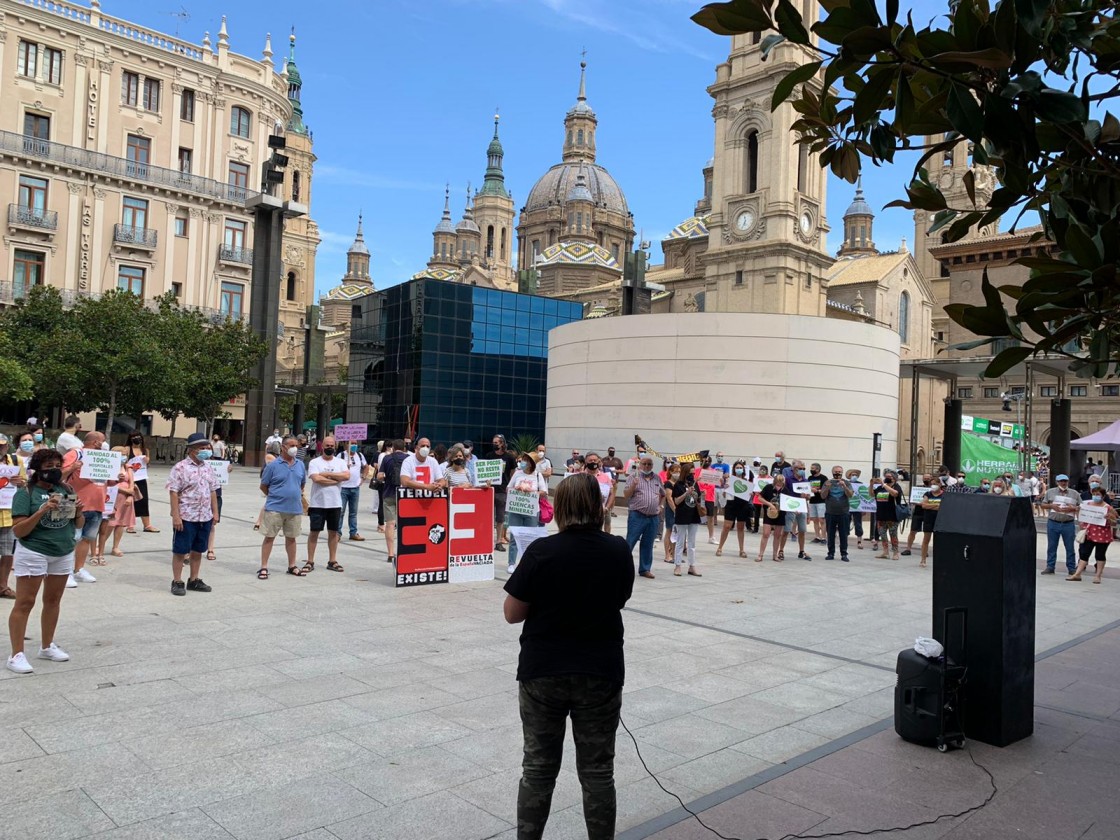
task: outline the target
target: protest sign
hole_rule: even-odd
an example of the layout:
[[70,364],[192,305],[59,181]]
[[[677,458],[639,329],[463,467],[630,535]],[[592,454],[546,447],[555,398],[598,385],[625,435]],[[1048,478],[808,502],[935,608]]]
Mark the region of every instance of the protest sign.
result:
[[506,511],[508,513],[535,517],[539,516],[539,495],[537,491],[524,491],[516,489],[510,489],[507,494]]
[[80,478],[96,482],[117,481],[120,473],[123,460],[123,454],[117,452],[101,450],[81,449],[78,456],[82,464],[79,475]]
[[132,466],[132,476],[135,481],[147,480],[148,476],[148,468],[145,459],[141,456],[137,456],[129,459],[126,463]]
[[111,517],[114,511],[116,501],[119,494],[119,488],[116,486],[104,488],[106,489],[104,500],[103,514],[105,518]]
[[397,561],[396,566],[396,587],[448,583],[448,538],[449,512],[447,490],[429,491],[398,487]]
[[718,487],[722,482],[724,475],[723,470],[708,468],[701,470],[697,480],[702,483],[713,485]]
[[806,481],[801,481],[792,483],[792,490],[795,494],[802,495],[800,494],[811,495],[813,491],[810,482]]
[[1107,522],[1107,512],[1108,508],[1105,506],[1083,505],[1079,508],[1078,517],[1078,521],[1091,525],[1105,526]]
[[449,513],[449,583],[459,583],[494,580],[494,488],[454,487],[450,490]]
[[480,460],[476,462],[475,469],[478,485],[501,484],[504,465],[503,461],[499,459],[491,460]]
[[925,493],[929,491],[929,488],[924,486],[916,486],[911,488],[909,500],[910,500],[911,504],[917,504],[923,502]]
[[780,510],[789,513],[806,513],[808,509],[808,504],[807,500],[794,496],[790,496],[783,494],[780,497]]
[[333,435],[337,441],[352,442],[361,442],[366,440],[368,436],[368,424],[339,424],[333,430]]
[[875,500],[871,495],[870,489],[867,485],[857,481],[853,480],[851,482],[854,492],[853,496],[849,499],[849,505],[851,513],[875,513],[877,509]]
[[516,542],[518,549],[519,556],[524,557],[525,552],[532,543],[539,538],[548,536],[548,529],[544,526],[532,526],[528,527],[520,526],[515,526],[507,529]]
[[761,493],[764,488],[772,484],[772,480],[770,477],[760,476],[755,480],[755,492]]
[[225,460],[209,460],[208,463],[215,475],[218,479],[221,487],[227,486],[229,482],[229,472],[230,462]]
[[751,501],[753,494],[753,487],[752,482],[743,478],[737,477],[732,480],[728,489],[731,496],[740,499]]
[[20,469],[18,466],[0,465],[0,509],[10,510],[12,506],[12,501],[17,489],[11,479],[18,477]]

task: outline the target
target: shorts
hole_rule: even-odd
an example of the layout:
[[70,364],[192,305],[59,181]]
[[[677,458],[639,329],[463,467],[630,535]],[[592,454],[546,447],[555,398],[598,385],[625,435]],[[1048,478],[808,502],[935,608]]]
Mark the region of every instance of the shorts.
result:
[[182,521],[182,531],[173,531],[172,554],[182,556],[196,553],[200,554],[208,550],[210,534],[213,526],[212,519],[204,522],[198,522]]
[[728,499],[725,508],[725,523],[746,523],[751,520],[753,512],[753,505],[742,499],[733,497]]
[[925,522],[924,517],[911,517],[910,527],[911,533],[921,533],[925,530]]
[[789,533],[807,533],[807,514],[802,512],[790,512],[786,511],[785,530]]
[[282,531],[284,537],[290,539],[299,537],[301,533],[301,526],[302,514],[292,513],[284,513],[265,510],[262,515],[262,531],[266,538],[274,538]]
[[826,505],[823,503],[809,503],[809,517],[813,519],[824,519],[826,512]]
[[13,555],[15,544],[15,540],[13,528],[9,527],[0,528],[0,555],[5,557]]
[[14,553],[13,571],[16,577],[34,577],[46,575],[51,575],[55,576],[68,575],[73,571],[74,563],[74,553],[70,552],[61,556],[50,556],[39,553],[25,547],[21,544],[17,544]]
[[385,524],[394,524],[397,522],[398,500],[395,487],[393,488],[387,488],[384,493],[381,504],[382,511]]
[[310,519],[309,532],[316,533],[323,531],[325,526],[328,531],[339,533],[341,532],[341,508],[325,508],[311,507],[308,512]]
[[494,521],[496,525],[502,525],[505,523],[507,494],[503,488],[502,493],[495,492],[494,511]]
[[92,511],[86,510],[84,513],[84,523],[81,531],[80,538],[92,542],[96,541],[99,533],[100,527],[103,517],[103,511]]
[[715,515],[716,505],[714,501],[705,501],[705,506],[706,516],[711,517]]

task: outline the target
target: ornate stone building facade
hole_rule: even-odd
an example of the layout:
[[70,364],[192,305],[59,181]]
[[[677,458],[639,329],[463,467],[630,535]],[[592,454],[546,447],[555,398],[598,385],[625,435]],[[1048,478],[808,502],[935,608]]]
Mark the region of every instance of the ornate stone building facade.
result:
[[[182,303],[216,317],[248,318],[253,221],[244,204],[258,188],[270,133],[286,130],[289,159],[283,196],[309,205],[314,159],[311,136],[302,120],[301,83],[294,57],[294,41],[280,73],[275,70],[270,37],[258,59],[233,53],[224,19],[214,44],[207,33],[200,46],[103,14],[98,0],[87,7],[63,2],[0,5],[0,195],[8,195],[7,220],[0,255],[0,305],[10,305],[38,283],[58,286],[67,301],[121,287],[149,299],[171,291]],[[284,327],[300,328],[313,298],[317,225],[308,217],[288,223],[285,233],[286,291],[280,308]],[[150,429],[158,434],[168,425],[156,416]],[[242,417],[243,405],[227,406],[235,421]]]

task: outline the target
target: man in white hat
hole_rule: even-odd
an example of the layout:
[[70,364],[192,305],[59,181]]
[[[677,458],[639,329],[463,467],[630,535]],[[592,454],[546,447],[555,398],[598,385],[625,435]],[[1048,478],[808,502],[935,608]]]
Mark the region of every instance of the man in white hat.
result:
[[[198,592],[210,592],[212,588],[203,582],[199,575],[202,554],[208,550],[211,529],[220,519],[217,497],[220,481],[207,462],[213,455],[209,438],[204,434],[195,432],[187,438],[186,457],[172,468],[166,486],[170,494],[171,515],[174,532],[172,550],[173,576],[171,591],[173,595],[184,596],[187,590]],[[183,567],[189,561],[189,577],[185,585],[182,579]]]

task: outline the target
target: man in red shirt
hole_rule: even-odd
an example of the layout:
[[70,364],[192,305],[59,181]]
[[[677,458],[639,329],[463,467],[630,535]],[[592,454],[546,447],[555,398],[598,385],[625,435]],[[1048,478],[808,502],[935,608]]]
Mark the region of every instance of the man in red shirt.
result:
[[[88,570],[84,568],[91,549],[97,539],[103,515],[106,483],[100,483],[80,477],[83,453],[90,450],[101,450],[106,439],[102,433],[94,431],[85,435],[83,449],[71,449],[63,456],[62,480],[71,486],[82,504],[85,515],[80,538],[75,547],[74,569],[67,583],[68,588],[75,588],[78,582],[94,583],[96,579]],[[113,481],[107,484],[117,484]]]

